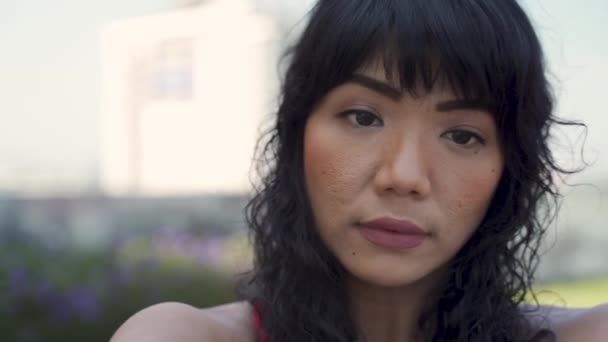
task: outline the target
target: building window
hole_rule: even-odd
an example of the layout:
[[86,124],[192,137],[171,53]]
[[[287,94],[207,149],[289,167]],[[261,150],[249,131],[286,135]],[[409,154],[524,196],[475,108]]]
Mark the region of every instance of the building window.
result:
[[194,53],[193,40],[189,39],[175,39],[162,42],[158,45],[152,48],[146,74],[147,86],[146,92],[149,100],[154,101],[176,100],[181,101],[187,101],[192,99],[194,83],[193,77],[194,67],[193,69]]

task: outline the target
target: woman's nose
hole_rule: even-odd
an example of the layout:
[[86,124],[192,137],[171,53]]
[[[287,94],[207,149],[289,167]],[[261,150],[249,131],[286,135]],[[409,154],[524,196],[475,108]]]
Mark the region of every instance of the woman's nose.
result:
[[431,189],[428,160],[433,157],[425,149],[424,143],[414,137],[410,137],[401,139],[387,146],[379,162],[381,163],[375,176],[375,184],[376,190],[380,193],[392,192],[401,196],[413,196],[419,198],[427,197]]

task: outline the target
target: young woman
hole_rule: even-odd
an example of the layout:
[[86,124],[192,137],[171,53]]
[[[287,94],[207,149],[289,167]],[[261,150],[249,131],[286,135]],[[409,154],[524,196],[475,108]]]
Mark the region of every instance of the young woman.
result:
[[541,47],[529,20],[515,0],[320,0],[313,10],[307,28],[291,51],[276,122],[262,151],[264,179],[247,208],[247,218],[254,242],[255,260],[253,270],[242,280],[239,293],[243,301],[202,310],[178,303],[159,304],[134,315],[116,334],[113,341],[246,341],[281,342],[498,341],[608,341],[608,310],[605,305],[583,311],[523,305],[531,291],[540,243],[559,197],[553,180],[565,171],[555,163],[547,142],[554,124],[571,124],[557,119],[553,113],[553,98],[546,78]]

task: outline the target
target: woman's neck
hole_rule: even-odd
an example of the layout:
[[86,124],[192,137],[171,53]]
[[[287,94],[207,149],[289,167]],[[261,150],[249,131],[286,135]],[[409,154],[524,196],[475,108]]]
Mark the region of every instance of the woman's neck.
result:
[[436,290],[441,278],[436,274],[424,278],[415,283],[397,287],[382,287],[351,277],[348,282],[348,290],[351,315],[360,335],[365,337],[364,341],[369,342],[417,341],[421,340],[418,322],[422,313],[429,304],[437,295]]

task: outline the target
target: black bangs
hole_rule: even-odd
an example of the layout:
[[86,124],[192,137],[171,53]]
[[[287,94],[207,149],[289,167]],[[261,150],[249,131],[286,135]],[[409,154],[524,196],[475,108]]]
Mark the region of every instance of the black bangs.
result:
[[541,67],[533,65],[538,60],[542,60],[541,51],[537,38],[529,35],[533,30],[525,14],[514,0],[493,1],[469,0],[320,0],[313,10],[312,19],[299,44],[295,48],[294,65],[305,66],[299,73],[304,87],[313,87],[318,99],[328,91],[346,81],[359,69],[377,62],[384,63],[387,80],[398,81],[401,88],[413,95],[421,90],[428,92],[438,83],[447,85],[458,97],[487,102],[498,114],[515,111],[526,91],[525,82],[530,69]]

